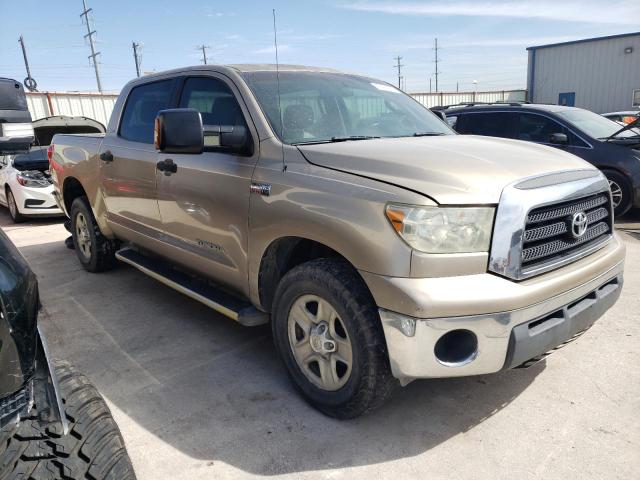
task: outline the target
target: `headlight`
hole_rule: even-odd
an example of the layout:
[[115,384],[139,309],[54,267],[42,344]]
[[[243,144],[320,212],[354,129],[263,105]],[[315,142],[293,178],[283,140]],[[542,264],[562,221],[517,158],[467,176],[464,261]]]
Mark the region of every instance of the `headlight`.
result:
[[405,205],[391,204],[386,207],[386,214],[394,228],[405,241],[413,248],[420,251],[430,253],[458,253],[485,252],[489,250],[494,213],[494,207],[425,207]]
[[40,171],[24,171],[16,174],[16,179],[20,185],[27,187],[43,188],[51,185],[51,181]]

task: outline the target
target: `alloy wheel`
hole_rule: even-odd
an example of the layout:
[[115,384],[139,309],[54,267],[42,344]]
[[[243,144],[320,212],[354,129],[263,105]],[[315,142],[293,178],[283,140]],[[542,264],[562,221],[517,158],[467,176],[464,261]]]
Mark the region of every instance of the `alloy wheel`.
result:
[[623,192],[621,187],[619,184],[612,180],[608,180],[611,191],[613,203],[614,208],[617,208],[620,204],[622,200],[623,196]]
[[91,239],[89,231],[88,223],[84,214],[80,212],[76,216],[76,247],[81,251],[82,255],[86,258],[90,258],[91,254]]
[[8,208],[10,212],[12,218],[16,218],[18,214],[17,206],[15,200],[15,199],[11,191],[7,191],[7,200]]
[[290,310],[288,318],[288,332],[290,346],[297,364],[309,381],[322,390],[335,391],[344,386],[350,378],[353,361],[353,352],[352,345],[344,324],[331,304],[319,296],[310,294],[302,296],[295,300]]

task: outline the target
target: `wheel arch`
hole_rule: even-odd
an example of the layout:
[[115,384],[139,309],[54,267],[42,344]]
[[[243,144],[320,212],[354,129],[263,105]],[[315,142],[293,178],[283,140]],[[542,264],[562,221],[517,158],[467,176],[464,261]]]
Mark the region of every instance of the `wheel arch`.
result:
[[66,212],[70,214],[71,206],[76,198],[83,196],[87,196],[86,191],[81,183],[77,178],[73,177],[67,177],[64,181],[62,191],[62,198]]
[[308,261],[320,258],[338,258],[347,263],[357,274],[357,270],[352,262],[337,250],[326,244],[310,238],[295,236],[284,236],[274,240],[267,246],[262,255],[257,278],[257,296],[261,306],[265,311],[270,312],[277,287],[283,276],[293,268]]

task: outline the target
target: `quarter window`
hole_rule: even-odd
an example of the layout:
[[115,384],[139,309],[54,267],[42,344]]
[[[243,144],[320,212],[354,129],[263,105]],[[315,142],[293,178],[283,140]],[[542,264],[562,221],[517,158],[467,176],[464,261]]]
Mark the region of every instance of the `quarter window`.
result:
[[147,84],[133,88],[130,93],[125,106],[120,127],[120,136],[125,139],[136,142],[149,144],[153,144],[154,128],[154,124],[157,113],[161,110],[169,108],[173,84],[173,80],[164,80]]

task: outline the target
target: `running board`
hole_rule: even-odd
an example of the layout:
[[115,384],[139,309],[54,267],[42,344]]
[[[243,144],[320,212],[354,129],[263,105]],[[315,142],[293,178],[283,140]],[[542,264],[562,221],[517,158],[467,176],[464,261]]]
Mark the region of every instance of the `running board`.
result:
[[241,300],[212,286],[208,283],[174,269],[168,262],[146,256],[131,248],[125,248],[116,252],[117,259],[134,267],[151,277],[226,316],[245,326],[255,326],[269,323],[269,315],[259,310],[249,303]]

